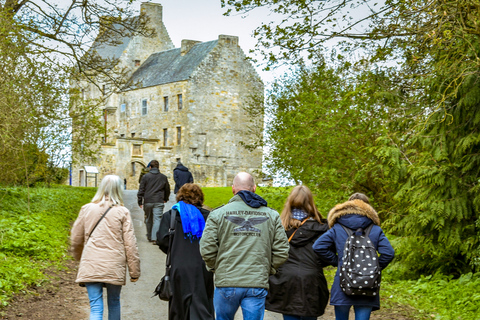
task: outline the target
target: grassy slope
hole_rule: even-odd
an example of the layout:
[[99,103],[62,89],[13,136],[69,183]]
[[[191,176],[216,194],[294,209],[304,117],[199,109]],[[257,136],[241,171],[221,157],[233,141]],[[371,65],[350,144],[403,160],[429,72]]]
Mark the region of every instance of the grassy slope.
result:
[[0,306],[8,304],[8,299],[15,293],[34,285],[40,285],[46,278],[43,272],[47,267],[54,265],[61,267],[64,260],[68,258],[68,235],[70,228],[70,224],[78,214],[80,207],[92,199],[95,189],[91,188],[75,188],[64,186],[50,188],[32,188],[28,191],[24,188],[6,188],[0,189]]

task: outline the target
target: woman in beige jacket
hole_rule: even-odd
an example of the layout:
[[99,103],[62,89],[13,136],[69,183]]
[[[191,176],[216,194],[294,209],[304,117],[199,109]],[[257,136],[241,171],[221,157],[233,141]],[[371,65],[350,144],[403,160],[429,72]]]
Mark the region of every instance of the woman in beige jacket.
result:
[[108,315],[108,320],[120,320],[120,295],[121,287],[126,281],[126,269],[128,264],[130,281],[136,282],[140,275],[140,261],[130,213],[128,209],[123,206],[122,187],[122,180],[117,175],[107,175],[102,180],[96,194],[90,203],[82,207],[78,217],[71,231],[71,240],[72,252],[75,259],[80,261],[76,282],[86,286],[90,302],[90,320],[101,320],[103,316],[103,287],[107,287]]

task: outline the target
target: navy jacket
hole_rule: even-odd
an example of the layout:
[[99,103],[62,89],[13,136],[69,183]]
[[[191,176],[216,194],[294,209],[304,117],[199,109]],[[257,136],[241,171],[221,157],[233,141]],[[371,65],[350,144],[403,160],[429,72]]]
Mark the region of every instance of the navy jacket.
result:
[[193,177],[191,172],[189,172],[188,168],[180,164],[178,164],[174,170],[173,172],[175,184],[174,193],[176,194],[181,187],[186,183],[192,183],[194,182]]
[[377,214],[372,207],[360,200],[353,200],[337,206],[330,211],[328,218],[331,229],[321,236],[313,245],[313,249],[320,257],[325,262],[332,265],[337,266],[337,270],[332,287],[330,304],[340,306],[349,306],[353,305],[364,306],[370,306],[375,310],[380,309],[380,300],[379,295],[371,297],[363,296],[348,296],[340,289],[339,271],[342,264],[343,250],[348,235],[341,225],[354,230],[367,227],[373,223],[375,224],[371,230],[369,237],[380,255],[379,260],[380,269],[384,269],[394,259],[394,250],[382,230],[378,225],[380,222]]

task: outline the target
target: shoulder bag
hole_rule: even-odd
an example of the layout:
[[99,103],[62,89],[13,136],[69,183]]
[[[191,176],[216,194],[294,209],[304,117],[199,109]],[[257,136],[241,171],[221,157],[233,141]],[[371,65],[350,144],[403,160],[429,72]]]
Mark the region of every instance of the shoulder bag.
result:
[[173,295],[172,286],[170,277],[171,263],[171,251],[175,229],[175,223],[176,211],[174,208],[172,211],[169,232],[169,246],[167,252],[166,265],[165,270],[165,274],[162,278],[159,283],[156,287],[154,291],[154,296],[158,295],[160,300],[166,301],[170,301]]

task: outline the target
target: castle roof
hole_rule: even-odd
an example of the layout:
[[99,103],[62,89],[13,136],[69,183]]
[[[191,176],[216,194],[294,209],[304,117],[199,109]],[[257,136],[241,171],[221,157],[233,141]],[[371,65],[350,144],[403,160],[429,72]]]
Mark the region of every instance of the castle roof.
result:
[[212,41],[204,42],[195,44],[186,54],[181,55],[181,48],[177,48],[152,54],[132,75],[127,85],[124,89],[125,91],[153,86],[180,81],[188,80],[198,66],[218,43],[218,39]]

